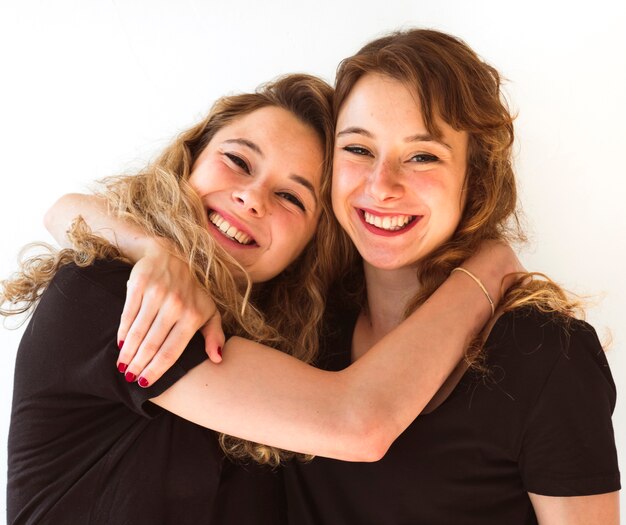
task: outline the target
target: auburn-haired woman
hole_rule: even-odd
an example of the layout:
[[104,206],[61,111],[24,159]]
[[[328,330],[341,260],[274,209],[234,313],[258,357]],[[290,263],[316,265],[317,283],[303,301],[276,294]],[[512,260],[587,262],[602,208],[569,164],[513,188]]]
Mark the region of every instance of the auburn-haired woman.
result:
[[[396,440],[380,462],[366,464],[317,459],[309,464],[296,463],[286,472],[290,521],[299,525],[325,523],[531,524],[617,524],[619,477],[611,417],[615,404],[615,387],[604,353],[592,326],[574,318],[577,306],[553,281],[526,277],[508,290],[482,341],[450,376],[419,418]],[[352,280],[365,282],[354,308],[343,310],[334,334],[323,345],[334,350],[323,363],[328,370],[339,370],[368,356],[368,349],[429,298],[485,239],[514,239],[522,236],[516,218],[516,187],[510,151],[514,140],[513,118],[502,98],[499,74],[461,40],[433,30],[408,30],[375,40],[342,62],[338,70],[334,102],[336,121],[332,196],[335,215],[364,261]]]

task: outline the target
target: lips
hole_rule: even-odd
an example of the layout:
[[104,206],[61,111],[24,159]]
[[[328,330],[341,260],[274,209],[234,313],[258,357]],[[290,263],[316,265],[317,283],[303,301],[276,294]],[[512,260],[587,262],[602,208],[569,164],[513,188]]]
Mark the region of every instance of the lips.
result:
[[243,246],[250,246],[256,244],[255,239],[250,235],[236,226],[230,221],[215,210],[209,210],[208,219],[224,237]]
[[381,214],[375,213],[370,210],[358,209],[358,213],[361,219],[368,230],[374,233],[387,236],[403,234],[417,224],[422,217],[421,215],[391,214]]

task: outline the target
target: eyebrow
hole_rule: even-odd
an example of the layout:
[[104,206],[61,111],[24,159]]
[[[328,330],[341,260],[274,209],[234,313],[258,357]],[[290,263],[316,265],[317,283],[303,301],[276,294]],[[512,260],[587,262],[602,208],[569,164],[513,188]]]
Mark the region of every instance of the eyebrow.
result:
[[[452,147],[447,143],[437,139],[429,134],[421,134],[419,133],[405,138],[404,142],[408,143],[413,142],[434,142],[443,146],[452,151]],[[369,138],[374,138],[373,134],[367,130],[363,128],[357,127],[349,127],[337,133],[336,138],[350,134],[359,134]]]
[[233,143],[241,145],[247,147],[257,153],[263,158],[263,153],[261,149],[258,145],[251,141],[247,139],[239,138],[234,139],[229,139],[224,141],[225,144],[229,144]]
[[[306,178],[296,174],[292,174],[288,177],[292,180],[298,183],[308,190],[311,194],[313,198],[316,207],[318,206],[318,201],[313,184]],[[234,139],[229,139],[224,141],[224,143],[233,143],[241,145],[249,148],[257,153],[262,157],[264,156],[262,151],[260,147],[256,144],[248,139],[240,138],[236,138]]]

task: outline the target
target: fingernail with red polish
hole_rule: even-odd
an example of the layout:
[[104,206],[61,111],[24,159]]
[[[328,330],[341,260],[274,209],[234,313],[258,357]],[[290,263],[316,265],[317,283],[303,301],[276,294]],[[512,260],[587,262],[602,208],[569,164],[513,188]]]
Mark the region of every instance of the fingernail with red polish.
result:
[[138,378],[138,383],[140,387],[145,388],[149,386],[149,381],[145,378],[142,376]]
[[134,382],[136,378],[136,375],[130,372],[127,372],[125,375],[125,380],[130,383],[130,382]]
[[124,363],[119,363],[117,368],[120,373],[125,373],[128,365]]
[[222,357],[222,347],[220,346],[217,347],[217,352],[220,357]]
[[123,346],[124,342],[124,340],[120,340],[118,343],[118,347],[120,351],[121,350]]

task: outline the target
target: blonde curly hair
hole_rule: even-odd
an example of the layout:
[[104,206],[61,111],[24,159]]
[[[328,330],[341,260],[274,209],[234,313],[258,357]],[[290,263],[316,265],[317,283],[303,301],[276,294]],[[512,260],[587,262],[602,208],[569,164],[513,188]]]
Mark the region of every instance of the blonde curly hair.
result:
[[[332,89],[327,83],[311,75],[298,74],[285,76],[262,86],[254,93],[229,96],[219,99],[205,119],[180,135],[149,165],[137,174],[106,178],[99,194],[105,198],[111,214],[132,222],[151,235],[170,239],[175,253],[185,258],[195,279],[211,293],[221,313],[225,331],[274,346],[306,362],[314,361],[318,351],[318,333],[324,309],[327,289],[335,277],[336,253],[335,245],[340,239],[330,204],[330,180],[334,126],[332,115]],[[233,275],[245,274],[242,267],[216,243],[208,233],[206,212],[198,196],[188,182],[194,162],[218,130],[244,115],[269,105],[286,109],[316,132],[325,151],[321,189],[321,216],[316,234],[300,256],[284,272],[267,282],[252,287],[250,280],[244,290]],[[84,221],[77,219],[68,233],[74,248],[57,251],[43,244],[44,253],[22,259],[19,272],[0,284],[0,313],[5,316],[26,312],[32,309],[60,267],[71,262],[84,267],[101,258],[125,259],[117,248],[91,233]],[[221,434],[219,440],[225,452],[235,459],[252,459],[260,463],[276,465],[292,453]]]

